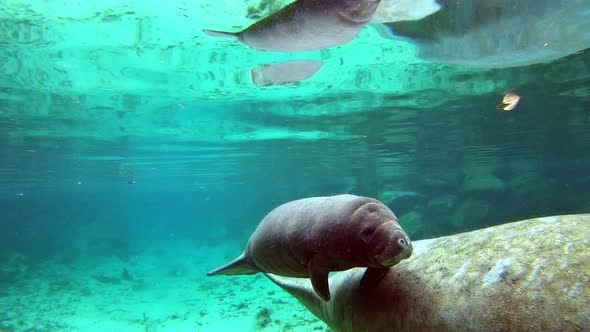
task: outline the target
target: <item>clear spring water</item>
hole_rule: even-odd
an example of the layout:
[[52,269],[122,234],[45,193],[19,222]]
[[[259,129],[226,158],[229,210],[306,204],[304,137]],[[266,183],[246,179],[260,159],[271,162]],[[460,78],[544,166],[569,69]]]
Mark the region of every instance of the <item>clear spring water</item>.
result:
[[[227,243],[226,259],[237,254],[262,217],[277,204],[303,197],[350,193],[374,197],[389,205],[413,239],[445,235],[535,216],[590,212],[590,70],[588,1],[561,2],[559,11],[546,2],[521,1],[517,11],[508,10],[517,1],[498,1],[496,10],[446,6],[423,20],[365,27],[353,41],[341,46],[317,51],[292,54],[256,51],[234,41],[206,36],[202,28],[238,31],[287,2],[148,1],[123,3],[116,1],[84,2],[36,1],[0,1],[0,260],[6,263],[0,278],[0,305],[11,309],[16,292],[37,293],[29,282],[43,283],[43,263],[67,256],[55,266],[111,255],[127,261],[147,251],[173,247],[179,243],[189,243],[197,251]],[[251,82],[252,67],[294,59],[318,60],[325,64],[312,78],[295,84],[259,87]],[[20,311],[0,315],[0,331],[34,329],[61,330],[53,325],[39,323],[31,306]],[[54,321],[63,329],[93,330],[73,318],[92,320],[87,312],[73,311]],[[506,93],[516,91],[522,98],[514,111],[496,110]],[[218,257],[186,273],[192,283],[225,258]],[[130,331],[143,329],[141,314],[123,323]],[[56,288],[68,289],[85,282],[71,282]],[[103,315],[95,320],[112,322],[113,316]]]

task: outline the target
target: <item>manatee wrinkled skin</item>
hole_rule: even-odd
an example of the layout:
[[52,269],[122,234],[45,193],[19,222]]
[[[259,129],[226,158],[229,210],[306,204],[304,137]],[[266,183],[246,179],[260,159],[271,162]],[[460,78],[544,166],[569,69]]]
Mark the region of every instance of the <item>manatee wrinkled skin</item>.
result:
[[335,332],[436,331],[561,331],[590,330],[590,214],[537,218],[430,240],[415,241],[413,257],[397,265],[373,288],[366,290],[358,286],[365,269],[357,268],[338,273],[330,279],[331,301],[327,303],[320,300],[305,280],[266,275],[274,282],[295,297]]
[[391,267],[412,254],[412,245],[393,212],[383,204],[375,199],[351,195],[338,195],[336,196],[307,198],[286,203],[274,209],[262,220],[250,239],[243,254],[233,261],[208,273],[207,275],[231,275],[252,274],[260,272],[271,273],[289,277],[310,278],[314,289],[320,297],[326,301],[330,299],[328,283],[328,274],[332,271],[340,271],[356,267],[369,267],[363,277],[362,286],[368,289],[374,287]]

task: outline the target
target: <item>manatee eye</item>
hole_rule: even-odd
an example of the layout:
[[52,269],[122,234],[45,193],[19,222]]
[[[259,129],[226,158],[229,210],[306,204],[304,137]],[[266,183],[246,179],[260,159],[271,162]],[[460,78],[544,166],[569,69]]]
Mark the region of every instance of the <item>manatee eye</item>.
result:
[[361,232],[361,237],[363,241],[363,242],[368,243],[370,240],[374,232],[374,228],[372,227],[365,227]]

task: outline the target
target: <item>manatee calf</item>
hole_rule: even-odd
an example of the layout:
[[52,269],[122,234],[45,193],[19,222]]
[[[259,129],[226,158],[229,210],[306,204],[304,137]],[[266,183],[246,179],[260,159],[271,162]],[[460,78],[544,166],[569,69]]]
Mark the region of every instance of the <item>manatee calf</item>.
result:
[[202,30],[209,35],[227,37],[241,42],[254,49],[271,51],[286,52],[313,51],[343,44],[348,42],[355,38],[360,30],[370,21],[381,0],[299,0],[294,2],[275,13],[255,23],[244,30],[237,33],[208,30]]
[[364,290],[358,285],[365,269],[357,268],[337,273],[330,279],[331,301],[326,303],[315,294],[307,280],[266,275],[274,282],[296,298],[335,332],[434,331],[590,331],[590,214],[537,218],[435,239],[415,241],[413,257],[396,266],[372,289]]
[[329,271],[340,271],[356,267],[368,267],[362,282],[364,287],[372,288],[391,267],[412,254],[412,245],[393,212],[383,204],[375,199],[350,195],[337,196],[307,198],[286,203],[272,210],[261,222],[250,238],[242,255],[228,264],[207,273],[207,275],[233,275],[254,274],[258,272],[270,273],[290,277],[309,277],[316,293],[326,302],[330,299],[328,277]]

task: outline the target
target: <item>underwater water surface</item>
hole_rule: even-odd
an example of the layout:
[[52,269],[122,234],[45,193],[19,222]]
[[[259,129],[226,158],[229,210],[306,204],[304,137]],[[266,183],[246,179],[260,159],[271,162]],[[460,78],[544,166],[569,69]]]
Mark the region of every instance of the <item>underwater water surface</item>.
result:
[[[238,31],[286,5],[289,1],[166,1],[118,2],[22,1],[0,0],[0,331],[324,331],[325,325],[260,275],[231,278],[205,278],[205,272],[238,255],[260,220],[277,205],[300,198],[350,193],[377,198],[393,210],[412,240],[432,238],[533,217],[590,212],[590,51],[590,1],[560,2],[560,12],[544,2],[520,1],[518,11],[476,10],[465,1],[441,3],[439,12],[407,22],[369,24],[347,44],[316,51],[289,53],[257,51],[235,41],[207,36],[201,29]],[[298,83],[260,86],[252,80],[253,68],[290,60],[316,60],[324,63],[313,76]],[[522,98],[513,111],[497,110],[505,94],[514,91]],[[529,27],[526,33],[514,32],[523,26]],[[498,6],[514,3],[498,1]]]

